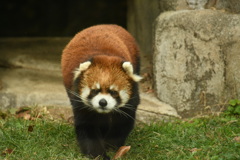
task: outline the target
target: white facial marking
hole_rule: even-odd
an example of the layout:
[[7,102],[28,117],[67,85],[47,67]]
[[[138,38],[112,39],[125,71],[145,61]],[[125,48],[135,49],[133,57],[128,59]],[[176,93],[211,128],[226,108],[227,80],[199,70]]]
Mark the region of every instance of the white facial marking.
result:
[[[115,99],[110,95],[108,94],[104,94],[100,93],[92,99],[91,102],[92,105],[95,110],[100,113],[108,113],[112,111],[116,105],[117,103]],[[99,103],[102,99],[106,100],[106,106],[102,107]]]
[[110,90],[116,90],[117,92],[118,88],[116,85],[111,85],[110,88]]
[[101,84],[97,83],[95,85],[97,89],[100,89],[100,85]]
[[76,71],[73,71],[74,77],[73,81],[74,80],[76,80],[77,76],[78,78],[82,71],[83,71],[87,70],[91,64],[91,62],[89,61],[87,61],[83,63],[80,63],[79,67],[74,70]]
[[88,104],[87,101],[88,103],[87,98],[89,96],[90,92],[90,88],[88,87],[84,87],[81,92],[81,95],[80,96],[82,100],[85,104]]
[[135,82],[139,82],[142,78],[142,77],[133,73],[133,67],[131,63],[129,62],[124,62],[122,65],[122,66],[126,72]]
[[122,90],[119,92],[119,95],[121,99],[121,104],[118,106],[121,107],[123,106],[128,102],[129,98],[129,94],[126,92],[128,91]]

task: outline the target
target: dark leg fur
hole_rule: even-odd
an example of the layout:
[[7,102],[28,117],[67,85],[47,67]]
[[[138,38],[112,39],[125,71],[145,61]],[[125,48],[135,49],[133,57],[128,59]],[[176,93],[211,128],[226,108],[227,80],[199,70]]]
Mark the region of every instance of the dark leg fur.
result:
[[86,127],[79,125],[81,126],[76,126],[75,130],[76,128],[77,139],[81,149],[82,153],[91,157],[92,158],[94,158],[100,155],[101,156],[105,159],[109,159],[109,158],[106,154],[105,146],[104,145],[104,141],[98,134],[95,130],[90,127]]
[[[82,153],[91,157],[94,158],[100,155],[101,156],[105,159],[109,158],[106,154],[107,149],[112,148],[117,150],[120,146],[124,145],[126,139],[130,132],[133,128],[134,124],[134,120],[130,118],[125,117],[119,113],[109,114],[101,115],[103,114],[92,113],[88,113],[88,116],[81,115],[79,114],[83,112],[77,112],[78,109],[75,110],[75,129],[77,137],[78,142],[80,146]],[[130,115],[134,118],[136,114],[132,115]]]
[[126,139],[133,128],[134,126],[134,120],[130,118],[125,117],[122,115],[113,115],[114,117],[112,121],[113,121],[110,127],[110,129],[105,138],[105,144],[106,148],[118,149],[120,147],[124,145]]
[[104,121],[98,118],[95,113],[92,113],[88,111],[83,111],[82,109],[80,113],[78,108],[74,110],[75,126],[75,130],[77,137],[78,142],[82,153],[91,157],[94,158],[100,155],[101,156],[105,159],[109,159],[106,154],[105,144],[104,141],[103,134],[100,127],[99,128],[100,124],[97,122]]

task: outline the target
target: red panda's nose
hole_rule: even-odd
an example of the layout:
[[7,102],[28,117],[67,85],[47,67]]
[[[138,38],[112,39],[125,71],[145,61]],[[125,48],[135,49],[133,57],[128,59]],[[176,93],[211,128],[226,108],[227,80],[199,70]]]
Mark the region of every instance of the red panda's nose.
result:
[[104,98],[99,101],[99,105],[104,108],[106,105],[107,107],[107,102]]

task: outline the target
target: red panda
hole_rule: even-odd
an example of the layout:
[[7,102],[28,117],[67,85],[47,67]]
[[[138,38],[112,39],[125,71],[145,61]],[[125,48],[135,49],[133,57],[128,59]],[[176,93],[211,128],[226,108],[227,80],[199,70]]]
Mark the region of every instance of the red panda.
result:
[[64,84],[73,109],[75,130],[80,148],[83,154],[87,155],[94,158],[100,155],[105,159],[109,159],[106,153],[108,149],[112,148],[116,149],[124,144],[127,137],[133,128],[135,119],[135,112],[140,101],[137,82],[138,82],[142,79],[139,75],[140,65],[139,50],[134,39],[126,30],[119,26],[115,25],[96,25],[77,33],[64,49],[62,54],[61,65]]

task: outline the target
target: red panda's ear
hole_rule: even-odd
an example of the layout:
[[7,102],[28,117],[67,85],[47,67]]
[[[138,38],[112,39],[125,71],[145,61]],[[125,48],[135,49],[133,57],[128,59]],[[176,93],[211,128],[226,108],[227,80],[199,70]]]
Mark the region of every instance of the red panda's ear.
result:
[[131,63],[129,62],[124,62],[122,65],[123,68],[126,72],[135,82],[139,82],[142,78],[142,77],[138,75],[133,73],[133,67]]
[[74,73],[73,71],[74,77],[73,81],[74,80],[76,80],[82,72],[88,69],[91,64],[91,62],[89,61],[85,61],[87,62],[80,63],[79,67],[75,69]]

